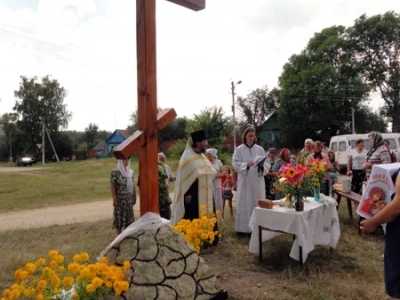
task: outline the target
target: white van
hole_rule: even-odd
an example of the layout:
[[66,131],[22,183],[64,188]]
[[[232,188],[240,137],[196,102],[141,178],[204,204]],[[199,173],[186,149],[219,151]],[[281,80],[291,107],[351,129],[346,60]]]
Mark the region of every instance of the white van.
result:
[[[368,150],[370,147],[370,142],[368,138],[368,134],[349,134],[343,135],[333,136],[330,141],[330,149],[335,152],[335,157],[339,164],[340,168],[346,168],[350,151],[356,147],[356,141],[359,139],[364,139],[365,143],[365,148]],[[400,133],[383,133],[382,135],[384,139],[389,141],[391,151],[394,151],[396,154],[400,152]]]

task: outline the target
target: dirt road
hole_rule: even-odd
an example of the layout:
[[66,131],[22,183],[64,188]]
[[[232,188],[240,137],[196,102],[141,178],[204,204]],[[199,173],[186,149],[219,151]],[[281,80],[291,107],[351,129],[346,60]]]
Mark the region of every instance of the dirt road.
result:
[[31,171],[42,170],[46,168],[44,167],[0,167],[0,173],[13,173],[24,172]]
[[[60,225],[94,221],[112,218],[113,209],[111,199],[72,205],[29,210],[7,213],[0,213],[0,231],[46,227],[53,225]],[[139,198],[134,208],[135,218],[139,218],[140,209]],[[173,193],[169,195],[173,198]]]

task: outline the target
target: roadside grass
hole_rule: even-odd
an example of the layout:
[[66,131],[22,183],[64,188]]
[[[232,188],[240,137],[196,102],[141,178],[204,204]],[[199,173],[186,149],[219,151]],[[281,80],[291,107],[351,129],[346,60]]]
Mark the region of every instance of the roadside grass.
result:
[[[116,167],[115,158],[104,159],[55,163],[47,163],[45,169],[32,171],[0,173],[0,212],[5,212],[21,210],[74,204],[102,200],[108,200],[110,196],[109,187],[109,176],[112,169]],[[137,160],[132,160],[131,166],[135,173],[135,180],[137,180],[138,172],[138,165]],[[168,162],[173,170],[176,168],[177,162],[172,161]]]
[[[288,257],[292,243],[292,237],[283,235],[263,244],[264,261],[261,265],[256,256],[248,252],[248,238],[237,238],[233,230],[233,221],[228,217],[224,220],[220,220],[220,230],[223,235],[218,246],[204,250],[202,255],[218,279],[221,286],[229,291],[230,299],[285,300],[362,300],[390,299],[385,296],[383,281],[383,262],[380,258],[383,250],[383,243],[381,238],[373,236],[358,237],[356,222],[349,219],[344,204],[340,209],[341,228],[342,234],[337,248],[331,255],[328,247],[319,247],[309,254],[304,270],[300,268],[297,262]],[[68,257],[78,252],[87,251],[93,259],[114,239],[115,233],[110,226],[110,220],[78,224],[0,233],[0,291],[12,284],[14,270],[24,264],[47,254],[50,249],[57,249]]]

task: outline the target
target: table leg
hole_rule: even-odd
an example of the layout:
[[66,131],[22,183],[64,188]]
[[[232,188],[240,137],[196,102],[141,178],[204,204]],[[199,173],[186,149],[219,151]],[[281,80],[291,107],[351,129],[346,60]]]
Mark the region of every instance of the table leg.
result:
[[358,235],[361,236],[362,234],[362,232],[360,226],[361,221],[365,220],[364,219],[364,218],[360,216],[359,218],[358,225]]
[[299,250],[300,262],[300,266],[303,267],[303,260],[302,253],[303,255],[302,251],[303,252],[302,250],[302,246],[299,246]]
[[337,195],[337,199],[336,200],[338,204],[337,207],[337,211],[339,208],[342,196],[338,194]]
[[348,212],[351,219],[353,219],[352,207],[352,203],[351,200],[347,199]]
[[262,228],[263,227],[259,226],[258,236],[259,244],[259,260],[261,264],[263,260],[262,247]]

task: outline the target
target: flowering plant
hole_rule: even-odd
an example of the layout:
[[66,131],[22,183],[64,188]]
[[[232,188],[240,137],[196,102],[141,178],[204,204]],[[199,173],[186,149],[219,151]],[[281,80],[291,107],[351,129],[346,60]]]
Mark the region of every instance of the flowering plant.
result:
[[314,180],[314,185],[316,188],[320,187],[320,185],[323,179],[326,178],[328,165],[324,160],[311,160],[310,162],[309,160],[309,165],[310,175],[318,180]]
[[74,255],[71,263],[65,264],[64,256],[60,254],[57,250],[52,250],[48,253],[49,258],[48,262],[45,258],[40,258],[36,261],[27,263],[24,267],[15,271],[15,283],[9,288],[4,291],[0,300],[29,299],[42,300],[52,299],[61,300],[71,299],[76,300],[91,300],[100,299],[106,295],[112,293],[120,295],[129,289],[129,283],[126,278],[127,272],[131,267],[131,262],[125,261],[122,267],[109,265],[107,260],[104,256],[99,262],[93,263],[89,263],[89,254],[85,252]]
[[296,202],[300,202],[312,191],[313,187],[313,182],[310,170],[307,168],[300,165],[295,166],[287,166],[282,168],[279,181],[274,184],[274,188],[279,191],[288,196],[290,203]]
[[191,220],[181,219],[173,228],[174,229],[182,234],[186,241],[192,245],[196,250],[197,253],[200,253],[200,250],[207,246],[212,244],[217,236],[220,236],[219,232],[214,230],[217,220],[217,216],[220,216],[220,211],[216,211],[216,213],[206,214],[205,212],[206,208],[205,205],[200,205],[200,218]]

